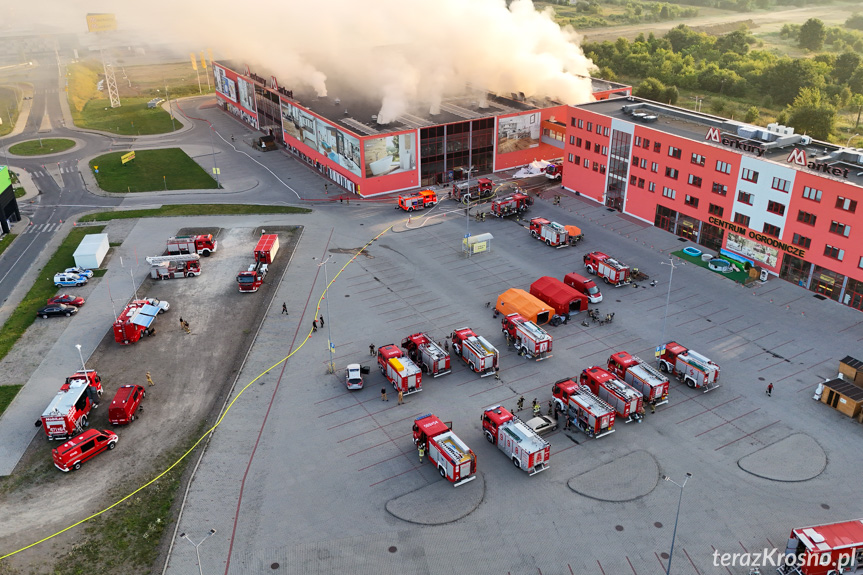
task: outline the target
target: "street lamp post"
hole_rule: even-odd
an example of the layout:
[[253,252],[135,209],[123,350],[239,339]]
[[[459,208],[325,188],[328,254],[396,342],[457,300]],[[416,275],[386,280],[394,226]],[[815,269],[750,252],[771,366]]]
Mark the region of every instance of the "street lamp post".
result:
[[169,105],[169,109],[172,122],[172,131],[176,130],[175,126],[175,122],[172,105],[170,98],[167,82],[165,85],[166,97],[167,101],[168,100]]
[[682,266],[686,264],[683,261],[677,264],[673,261],[673,257],[669,255],[669,262],[661,262],[662,265],[670,265],[670,272],[666,303],[660,342],[660,346],[665,344],[665,336],[667,319],[670,302],[670,295],[674,268]]
[[678,484],[666,475],[662,476],[664,480],[673,484],[679,488],[680,492],[676,515],[669,557],[666,571],[666,575],[670,575],[670,570],[672,559],[677,527],[682,500],[683,491],[687,481],[692,475],[691,473],[687,472],[684,480],[682,484]]
[[83,358],[82,351],[82,346],[79,344],[74,345],[77,349],[82,363],[82,367],[85,372],[86,372],[86,366]]
[[850,146],[850,141],[854,138],[860,135],[858,134],[860,133],[855,133],[855,134],[849,137],[846,143],[846,148]]
[[216,533],[216,529],[210,529],[209,533],[197,544],[187,537],[186,533],[181,533],[179,537],[186,539],[195,549],[199,570],[199,574],[203,575],[199,551],[199,547],[210,537]]
[[328,256],[322,263],[318,264],[318,267],[324,266],[325,272],[325,292],[324,296],[326,309],[326,325],[328,333],[328,338],[327,345],[330,357],[328,368],[328,373],[335,373],[334,358],[333,359],[334,349],[331,337],[331,316],[329,313],[329,305],[328,290],[329,284],[327,266],[328,262],[331,260],[332,256]]
[[214,145],[213,134],[214,128],[210,125],[210,133],[211,147],[213,156],[213,160],[214,164],[213,171],[216,177],[217,181],[217,187],[220,188],[220,177],[219,170],[217,166],[216,156],[215,151]]

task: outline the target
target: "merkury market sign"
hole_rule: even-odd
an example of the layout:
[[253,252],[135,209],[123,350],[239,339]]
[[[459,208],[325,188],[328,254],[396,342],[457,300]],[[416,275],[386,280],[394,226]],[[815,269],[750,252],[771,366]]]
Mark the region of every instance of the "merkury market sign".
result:
[[741,150],[747,152],[753,153],[760,157],[764,155],[764,149],[759,146],[747,143],[739,140],[723,137],[721,135],[718,128],[710,128],[707,133],[705,139],[724,146]]
[[758,242],[774,247],[801,258],[805,258],[805,250],[798,247],[781,241],[777,239],[749,229],[743,226],[711,216],[708,220],[710,224],[714,225],[741,235],[745,235]]

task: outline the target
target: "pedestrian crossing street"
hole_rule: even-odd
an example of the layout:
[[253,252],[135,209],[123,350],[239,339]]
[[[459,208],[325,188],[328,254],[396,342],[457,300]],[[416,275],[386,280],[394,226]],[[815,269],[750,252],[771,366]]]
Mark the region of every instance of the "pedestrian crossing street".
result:
[[21,234],[36,233],[51,233],[55,232],[59,230],[63,224],[59,223],[46,223],[42,224],[34,224],[26,227],[24,231],[21,232]]

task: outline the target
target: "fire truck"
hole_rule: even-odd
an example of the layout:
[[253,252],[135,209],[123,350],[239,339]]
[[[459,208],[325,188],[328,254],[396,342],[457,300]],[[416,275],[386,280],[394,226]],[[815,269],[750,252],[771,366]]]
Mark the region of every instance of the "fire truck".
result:
[[493,195],[493,181],[487,178],[479,178],[472,181],[458,182],[453,184],[452,197],[457,201],[463,203],[467,203],[471,201],[485,199]]
[[460,356],[469,366],[472,371],[479,373],[482,378],[494,374],[498,366],[499,352],[493,345],[484,338],[475,334],[468,326],[452,331],[452,344],[454,352]]
[[580,376],[579,381],[581,388],[587,388],[594,394],[614,408],[617,415],[626,419],[625,423],[636,421],[640,422],[643,418],[643,396],[639,391],[617,378],[609,372],[597,366],[584,369]]
[[411,212],[415,210],[420,210],[433,207],[438,201],[436,193],[432,190],[424,190],[413,196],[398,196],[398,200],[397,209],[400,208],[408,212]]
[[672,374],[691,388],[703,388],[705,393],[719,387],[720,366],[704,356],[686,348],[678,343],[672,341],[665,344],[660,351],[658,359],[660,371]]
[[563,169],[563,163],[559,161],[557,162],[553,162],[548,164],[545,169],[545,174],[548,179],[560,181],[562,179]]
[[655,368],[635,356],[631,355],[624,350],[611,355],[608,360],[608,370],[641,392],[645,402],[654,406],[658,406],[668,402],[669,380]]
[[792,575],[833,575],[859,573],[863,562],[863,519],[793,529],[787,541],[784,555],[778,558],[776,564],[780,566],[777,573]]
[[201,274],[200,261],[200,256],[197,254],[177,254],[179,255],[157,256],[146,257],[146,261],[151,265],[150,274],[151,278],[161,280],[188,277],[196,277]]
[[422,371],[409,357],[408,359],[394,343],[378,347],[378,362],[381,372],[392,384],[397,391],[401,391],[406,395],[421,391]]
[[451,369],[451,361],[450,354],[442,349],[425,333],[417,333],[407,337],[402,341],[401,345],[407,352],[410,359],[419,364],[422,371],[436,377],[450,373]]
[[553,401],[558,409],[568,414],[573,424],[590,437],[597,438],[614,432],[615,409],[594,395],[586,388],[579,385],[573,377],[556,381],[552,389]]
[[451,482],[456,487],[472,481],[476,478],[476,457],[473,451],[451,431],[451,422],[445,423],[433,414],[425,414],[415,419],[413,426],[413,440],[415,445],[424,447],[428,455],[428,459],[436,466],[441,476]]
[[134,300],[127,304],[113,325],[115,339],[119,344],[128,345],[137,342],[144,335],[149,336],[156,333],[152,324],[162,308],[153,305],[145,300]]
[[490,210],[492,215],[500,218],[514,214],[519,214],[528,210],[533,203],[533,199],[528,195],[521,193],[514,193],[505,197],[492,201]]
[[266,234],[261,236],[254,250],[254,263],[249,266],[248,270],[239,272],[237,277],[238,287],[240,292],[256,292],[261,286],[268,271],[268,267],[273,261],[279,249],[279,240],[277,234]]
[[46,408],[36,425],[41,426],[47,435],[48,440],[64,440],[81,432],[89,425],[88,416],[91,410],[96,408],[103,391],[100,378],[95,370],[79,370],[65,381],[58,392]]
[[552,343],[552,337],[544,330],[532,322],[527,320],[517,313],[506,315],[502,320],[502,332],[509,336],[519,354],[540,361],[551,357]]
[[500,450],[506,454],[516,467],[525,471],[531,476],[546,470],[549,466],[550,452],[550,444],[539,436],[533,429],[501,405],[495,405],[485,409],[481,417],[482,427],[489,442],[497,445]]
[[213,252],[217,251],[217,241],[214,240],[212,234],[199,235],[177,236],[168,238],[167,243],[167,254],[199,254],[208,257]]
[[545,242],[549,246],[559,248],[567,247],[569,244],[569,236],[565,227],[555,222],[551,222],[544,218],[538,217],[530,220],[528,229],[533,237]]
[[631,283],[630,272],[630,267],[610,257],[606,254],[601,252],[591,252],[583,256],[583,261],[588,273],[592,275],[599,275],[607,283],[617,287]]

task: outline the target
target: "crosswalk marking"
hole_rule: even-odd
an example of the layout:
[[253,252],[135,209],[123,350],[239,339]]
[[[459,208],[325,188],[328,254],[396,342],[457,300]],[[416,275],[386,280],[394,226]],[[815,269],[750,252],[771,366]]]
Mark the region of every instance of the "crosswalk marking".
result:
[[47,223],[43,224],[34,224],[27,227],[21,234],[36,233],[50,233],[58,231],[62,225],[58,223]]

